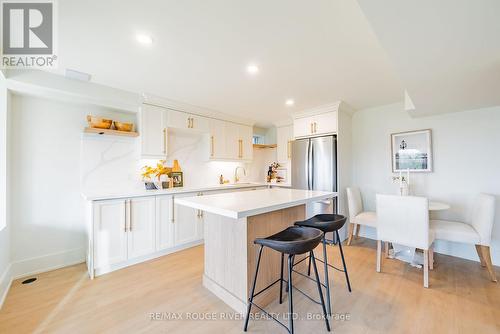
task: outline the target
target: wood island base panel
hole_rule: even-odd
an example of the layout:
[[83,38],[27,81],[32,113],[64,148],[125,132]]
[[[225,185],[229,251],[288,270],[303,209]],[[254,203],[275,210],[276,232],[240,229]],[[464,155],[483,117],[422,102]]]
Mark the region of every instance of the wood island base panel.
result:
[[[305,216],[305,204],[294,207],[274,211],[245,218],[235,219],[210,213],[210,224],[205,225],[205,269],[203,279],[203,285],[236,311],[242,313],[246,311],[256,263],[256,258],[259,247],[252,242],[257,238],[269,236],[293,225],[295,221],[303,220]],[[279,278],[281,257],[280,253],[264,247],[257,284],[255,291],[259,291]],[[277,292],[280,287],[277,283],[274,287],[259,295],[259,304],[264,306],[277,298]],[[299,266],[304,266],[304,261]]]

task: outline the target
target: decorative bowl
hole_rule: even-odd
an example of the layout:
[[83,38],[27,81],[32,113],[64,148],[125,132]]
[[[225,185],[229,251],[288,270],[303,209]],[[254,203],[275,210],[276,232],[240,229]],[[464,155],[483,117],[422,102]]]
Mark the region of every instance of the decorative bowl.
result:
[[133,129],[133,123],[126,123],[115,121],[114,120],[114,125],[116,130],[120,131],[131,132]]
[[113,121],[108,119],[102,119],[104,118],[88,115],[87,118],[88,123],[91,128],[108,129],[110,129],[112,125]]

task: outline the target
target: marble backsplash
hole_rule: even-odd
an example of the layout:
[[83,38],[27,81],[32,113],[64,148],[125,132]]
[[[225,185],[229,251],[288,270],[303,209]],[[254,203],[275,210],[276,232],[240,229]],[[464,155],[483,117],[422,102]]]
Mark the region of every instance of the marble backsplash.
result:
[[[141,180],[140,173],[141,167],[145,165],[155,165],[158,160],[146,159],[141,159],[140,152],[140,138],[117,137],[88,134],[83,134],[81,140],[81,186],[82,192],[116,192],[121,190],[142,189],[144,186]],[[173,159],[177,159],[184,173],[184,187],[202,187],[218,184],[220,174],[233,182],[235,168],[239,166],[246,168],[246,177],[240,170],[240,176],[242,181],[260,182],[264,181],[267,162],[274,160],[275,152],[264,150],[254,150],[254,161],[250,163],[218,161],[206,161],[206,153],[202,135],[177,132],[171,132],[168,138],[169,142],[167,164],[172,165]]]

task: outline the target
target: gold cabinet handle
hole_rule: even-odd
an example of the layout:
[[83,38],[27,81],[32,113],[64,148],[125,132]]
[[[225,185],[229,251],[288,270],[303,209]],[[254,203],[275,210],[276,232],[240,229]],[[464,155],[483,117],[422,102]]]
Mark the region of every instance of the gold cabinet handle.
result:
[[127,200],[125,200],[124,203],[124,230],[125,234],[127,231],[127,227],[128,223],[127,218],[128,220],[127,215],[128,217],[127,208]]
[[126,199],[128,200],[125,200],[125,227],[124,231],[127,232],[127,229],[130,233],[132,231],[131,214],[131,204],[130,199]]
[[132,232],[132,211],[131,200],[128,200],[128,211],[129,215],[128,213],[129,225],[129,232]]
[[167,152],[167,130],[165,127],[163,130],[163,137],[164,137],[163,144],[164,150],[163,148],[163,153],[166,154]]
[[311,121],[310,126],[310,133],[314,133],[313,128],[313,124]]
[[318,123],[314,122],[314,133],[318,132],[317,131],[317,124]]
[[210,154],[212,158],[214,155],[214,136],[211,136],[211,148],[210,152],[211,152]]
[[189,116],[187,119],[187,127],[190,128],[191,126],[190,127],[191,124],[191,120],[190,122],[191,118]]
[[173,196],[171,199],[171,223],[174,224],[175,222],[174,210],[175,208],[175,200]]
[[[204,215],[203,214],[202,210],[198,209],[197,212],[197,217],[200,218]],[[197,196],[202,196],[203,194],[204,193],[201,192],[197,193]]]
[[194,126],[194,118],[191,118],[191,127],[193,130]]
[[290,159],[291,157],[291,141],[288,141],[287,146],[287,158]]

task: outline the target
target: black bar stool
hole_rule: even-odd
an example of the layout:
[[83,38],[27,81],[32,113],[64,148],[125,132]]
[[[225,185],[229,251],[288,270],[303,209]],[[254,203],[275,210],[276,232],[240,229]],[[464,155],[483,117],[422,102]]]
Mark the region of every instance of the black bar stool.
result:
[[[324,263],[324,268],[325,282],[320,284],[326,288],[326,296],[328,309],[328,313],[331,317],[332,313],[330,291],[330,286],[328,274],[328,267],[334,268],[334,269],[345,273],[345,277],[349,292],[352,292],[344,256],[338,230],[343,227],[347,219],[345,216],[334,214],[319,214],[309,219],[295,223],[296,226],[316,228],[323,232],[322,242],[323,244],[323,255],[324,261],[317,260]],[[335,267],[328,263],[326,247],[327,243],[326,236],[327,232],[334,232],[336,234],[344,270]],[[309,257],[309,264],[307,276],[310,276],[311,257]],[[296,264],[298,264],[306,259],[303,259]]]
[[[248,308],[244,326],[245,333],[248,327],[249,318],[252,306],[256,307],[282,326],[290,333],[294,334],[293,319],[293,309],[292,288],[298,289],[292,286],[292,275],[294,259],[295,255],[309,253],[312,262],[317,283],[317,287],[321,303],[315,302],[322,305],[322,309],[326,324],[327,330],[330,331],[329,321],[326,312],[325,304],[315,259],[314,254],[312,250],[318,246],[323,237],[323,232],[319,229],[303,227],[293,226],[266,238],[259,238],[254,240],[254,244],[260,245],[254,279],[248,304]],[[282,304],[282,292],[283,282],[287,282],[288,286],[288,309],[289,327],[288,327],[261,307],[253,302],[254,298],[278,282],[280,283],[280,292],[279,303]],[[260,263],[262,252],[264,246],[268,247],[281,253],[281,271],[280,278],[257,293],[255,293],[256,284]],[[284,254],[288,254],[288,281],[283,279],[284,261]]]

